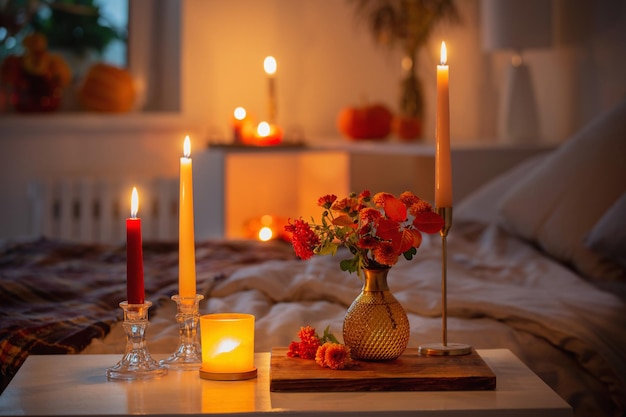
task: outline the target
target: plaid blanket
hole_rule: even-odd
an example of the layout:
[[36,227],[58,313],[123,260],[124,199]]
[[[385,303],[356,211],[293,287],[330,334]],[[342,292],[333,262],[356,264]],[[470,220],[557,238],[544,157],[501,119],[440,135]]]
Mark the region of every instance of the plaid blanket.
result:
[[[115,322],[123,318],[119,304],[126,297],[126,245],[114,246],[73,243],[41,239],[33,241],[0,245],[0,356],[1,392],[29,354],[66,354],[79,353],[95,338],[103,338]],[[268,242],[246,241],[208,241],[196,244],[197,291],[206,297],[214,283],[226,277],[239,267],[275,259],[293,259],[294,255],[290,245],[279,241]],[[178,246],[176,242],[143,242],[146,299],[154,302],[149,315],[157,314],[159,305],[178,292]]]

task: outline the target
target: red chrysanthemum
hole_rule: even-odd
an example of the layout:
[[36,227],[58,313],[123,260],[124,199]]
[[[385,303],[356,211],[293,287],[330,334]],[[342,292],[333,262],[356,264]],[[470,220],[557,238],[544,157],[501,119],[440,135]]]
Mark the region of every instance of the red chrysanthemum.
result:
[[297,256],[305,261],[314,255],[314,250],[320,242],[319,238],[311,228],[309,224],[301,219],[296,219],[293,223],[289,222],[289,224],[285,226],[285,231],[293,233],[292,241],[292,245]]
[[357,243],[358,247],[365,249],[371,249],[375,247],[378,243],[378,241],[374,238],[370,236],[366,235],[361,237],[360,238]]
[[382,217],[382,215],[380,211],[374,208],[369,208],[369,207],[361,210],[359,213],[360,220],[362,224],[368,224],[375,221],[377,219],[381,217]]
[[319,338],[316,334],[314,328],[310,326],[301,327],[301,328],[298,334],[300,341],[298,349],[299,357],[307,359],[314,359],[317,349],[320,345],[320,341]]
[[363,190],[359,195],[358,197],[360,202],[366,202],[370,200],[371,194],[369,190]]
[[331,195],[326,195],[319,198],[318,201],[318,206],[322,207],[329,210],[332,204],[337,198],[337,196],[333,194],[329,194]]
[[294,341],[291,341],[288,348],[287,356],[292,357],[299,357],[299,343]]

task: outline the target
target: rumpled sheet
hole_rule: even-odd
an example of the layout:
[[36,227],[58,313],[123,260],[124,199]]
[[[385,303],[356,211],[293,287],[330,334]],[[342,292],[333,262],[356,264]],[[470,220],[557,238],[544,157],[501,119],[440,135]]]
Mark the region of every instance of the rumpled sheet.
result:
[[[448,343],[469,343],[476,348],[509,348],[572,406],[576,416],[622,416],[626,409],[626,331],[626,307],[619,297],[599,289],[525,243],[507,235],[495,226],[469,222],[457,222],[448,236]],[[341,253],[334,257],[315,257],[307,261],[293,260],[272,260],[236,270],[209,289],[200,305],[200,313],[237,312],[254,314],[256,318],[255,349],[268,352],[273,346],[287,346],[291,340],[296,340],[300,326],[311,325],[321,333],[327,326],[341,339],[342,322],[347,308],[360,291],[361,283],[356,275],[340,271],[339,260],[343,258]],[[441,342],[441,248],[439,235],[426,237],[412,262],[402,260],[390,271],[388,280],[391,290],[407,311],[411,325],[410,348],[424,343]],[[156,316],[152,318],[148,335],[150,352],[171,354],[178,344],[178,332],[174,317],[176,310],[173,302],[163,304]],[[95,340],[84,353],[122,353],[124,346],[124,335],[117,325],[105,340]],[[207,277],[200,270],[199,281],[206,281]]]

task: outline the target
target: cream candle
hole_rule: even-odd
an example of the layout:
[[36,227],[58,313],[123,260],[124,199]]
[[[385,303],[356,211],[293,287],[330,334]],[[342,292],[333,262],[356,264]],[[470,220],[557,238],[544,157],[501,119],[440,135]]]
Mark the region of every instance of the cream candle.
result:
[[192,160],[190,157],[190,140],[188,135],[184,142],[184,155],[180,160],[180,186],[179,209],[179,296],[183,298],[196,296],[195,244],[194,231],[193,183],[192,174]]
[[131,217],[126,220],[127,246],[127,300],[129,304],[143,304],[145,300],[143,263],[141,225],[141,219],[137,218],[138,210],[138,195],[136,187],[133,187],[131,198]]
[[277,104],[276,103],[276,86],[275,75],[277,68],[277,63],[275,57],[269,56],[264,59],[264,69],[268,77],[268,118],[271,123],[276,123]]
[[450,143],[450,126],[449,103],[449,69],[447,63],[447,53],[445,42],[442,42],[441,49],[441,61],[437,68],[437,101],[436,124],[435,193],[435,206],[439,208],[446,207],[452,207],[452,179],[451,166]]

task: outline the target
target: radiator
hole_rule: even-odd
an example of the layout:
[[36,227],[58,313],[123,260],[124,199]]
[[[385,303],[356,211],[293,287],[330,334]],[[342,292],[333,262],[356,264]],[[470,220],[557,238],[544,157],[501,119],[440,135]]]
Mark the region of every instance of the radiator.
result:
[[178,240],[178,212],[179,184],[176,178],[158,178],[132,184],[116,181],[87,178],[66,178],[57,180],[44,179],[30,182],[28,187],[30,231],[33,236],[38,236],[91,243],[122,243],[125,239],[125,219],[130,217],[130,208],[132,187],[137,186],[139,197],[139,216],[142,220],[142,232],[144,240]]

